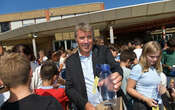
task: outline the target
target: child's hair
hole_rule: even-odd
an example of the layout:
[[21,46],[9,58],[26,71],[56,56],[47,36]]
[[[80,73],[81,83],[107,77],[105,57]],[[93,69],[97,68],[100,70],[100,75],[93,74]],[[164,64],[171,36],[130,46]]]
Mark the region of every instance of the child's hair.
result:
[[52,53],[51,58],[53,61],[56,57],[58,61],[59,60],[61,55],[61,52],[60,51],[56,51]]
[[129,60],[129,62],[133,62],[135,59],[136,57],[137,59],[136,55],[133,51],[129,50],[125,50],[121,52],[120,57],[120,61],[123,62],[127,62],[125,61]]
[[128,50],[128,48],[129,50],[128,45],[124,45],[126,44],[122,45],[121,44],[120,51],[121,52],[125,50]]
[[138,46],[136,45],[141,45],[142,43],[143,42],[139,39],[135,39],[134,42],[135,45]]
[[30,62],[27,58],[27,57],[19,53],[5,53],[2,57],[1,55],[0,62],[0,78],[3,82],[8,88],[12,88],[16,87],[20,85],[24,85],[28,83],[30,72]]
[[155,67],[157,72],[159,73],[162,72],[162,67],[160,62],[161,60],[162,53],[160,45],[157,41],[150,41],[146,43],[143,48],[141,56],[139,62],[141,64],[142,68],[142,72],[147,72],[150,66],[148,61],[147,63],[147,55],[150,54],[154,54],[158,52],[160,52],[160,56],[159,56],[158,60],[154,66]]
[[167,49],[167,53],[170,54],[172,54],[175,50],[174,51],[175,45],[175,38],[173,37],[169,39],[167,43],[167,44],[169,48]]
[[32,53],[32,51],[28,45],[22,44],[17,44],[19,45],[15,45],[12,49],[12,52],[18,53],[22,53],[26,55],[27,56],[31,55]]
[[57,66],[56,65],[53,61],[49,60],[49,61],[44,62],[42,66],[41,67],[40,75],[42,80],[51,80],[54,76],[55,75],[59,75]]
[[118,53],[118,49],[114,46],[116,45],[111,44],[109,46],[108,44],[109,49],[113,51],[117,51]]

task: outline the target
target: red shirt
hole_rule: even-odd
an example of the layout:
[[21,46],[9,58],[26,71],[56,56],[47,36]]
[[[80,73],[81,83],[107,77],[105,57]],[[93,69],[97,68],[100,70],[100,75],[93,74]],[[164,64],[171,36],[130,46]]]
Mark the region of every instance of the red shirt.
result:
[[66,110],[66,104],[69,100],[65,93],[65,89],[63,88],[60,88],[56,89],[35,89],[34,93],[35,91],[35,94],[42,96],[52,96],[56,98],[61,104],[64,109],[65,110]]

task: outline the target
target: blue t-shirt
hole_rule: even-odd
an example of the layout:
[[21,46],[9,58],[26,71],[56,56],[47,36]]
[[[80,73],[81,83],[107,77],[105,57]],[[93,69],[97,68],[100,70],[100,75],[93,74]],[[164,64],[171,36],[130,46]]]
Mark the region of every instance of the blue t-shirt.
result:
[[142,69],[142,68],[140,64],[137,64],[137,65],[133,67],[129,76],[129,78],[136,81],[136,91],[144,96],[154,99],[158,100],[160,105],[162,103],[161,98],[158,91],[158,86],[161,82],[161,78],[159,73],[158,73],[154,67],[150,67],[148,71],[149,72],[144,72],[143,74]]

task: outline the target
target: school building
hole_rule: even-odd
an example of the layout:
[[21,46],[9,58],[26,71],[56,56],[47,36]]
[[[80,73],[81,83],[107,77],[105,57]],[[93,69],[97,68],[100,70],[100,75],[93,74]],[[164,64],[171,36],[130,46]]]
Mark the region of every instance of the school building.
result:
[[28,12],[14,13],[12,14],[0,15],[0,39],[1,45],[6,46],[11,46],[19,43],[23,43],[32,45],[34,49],[34,53],[36,54],[36,51],[40,49],[52,50],[56,50],[61,47],[68,49],[76,46],[74,39],[74,29],[75,25],[81,22],[85,22],[90,24],[94,29],[94,33],[96,38],[100,37],[104,37],[108,42],[115,43],[123,41],[131,40],[138,37],[144,40],[150,40],[148,39],[158,40],[163,38],[167,39],[175,36],[175,0],[168,0],[164,1],[154,2],[135,5],[104,10],[104,3],[95,3],[78,5],[65,7],[45,9],[43,10],[36,10]]

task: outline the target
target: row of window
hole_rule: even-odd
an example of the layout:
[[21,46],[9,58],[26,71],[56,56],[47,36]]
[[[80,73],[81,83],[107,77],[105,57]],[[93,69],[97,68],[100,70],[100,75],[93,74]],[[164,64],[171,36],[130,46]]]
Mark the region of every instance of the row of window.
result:
[[[36,18],[34,19],[22,20],[18,21],[6,22],[0,23],[0,33],[3,32],[5,32],[9,30],[13,30],[24,26],[35,24],[42,23],[47,21],[46,18]],[[50,17],[50,21],[58,20],[67,18],[77,16],[83,15],[88,13],[81,13],[79,14],[68,15],[58,16]]]
[[[161,41],[163,38],[162,34],[154,34],[156,35],[152,35],[152,40],[159,41]],[[167,42],[171,37],[175,37],[175,33],[167,33],[165,39]]]
[[[76,41],[74,40],[68,40],[64,41],[66,40],[62,40],[60,41],[55,41],[55,50],[63,49],[67,50],[65,49],[73,49],[77,47]],[[65,44],[65,42],[66,42],[66,43]],[[66,47],[65,48],[65,46],[66,46]]]

